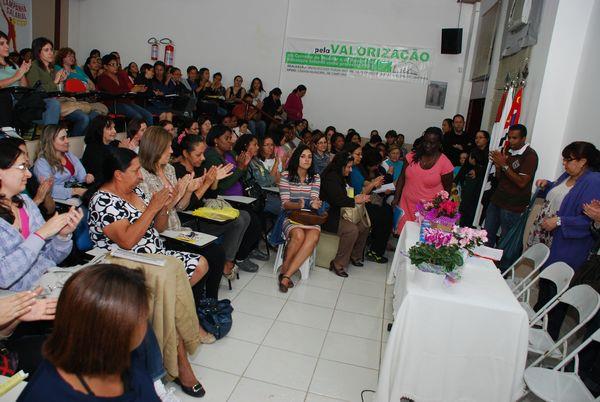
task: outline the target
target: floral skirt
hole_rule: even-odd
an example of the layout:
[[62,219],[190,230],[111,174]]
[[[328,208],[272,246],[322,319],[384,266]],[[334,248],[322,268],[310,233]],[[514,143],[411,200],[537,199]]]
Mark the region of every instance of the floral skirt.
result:
[[549,249],[551,247],[553,238],[553,234],[543,229],[541,225],[544,220],[555,216],[555,213],[550,212],[550,201],[545,200],[540,211],[534,221],[532,230],[529,235],[527,241],[527,246],[530,247],[535,244],[541,243],[546,245]]

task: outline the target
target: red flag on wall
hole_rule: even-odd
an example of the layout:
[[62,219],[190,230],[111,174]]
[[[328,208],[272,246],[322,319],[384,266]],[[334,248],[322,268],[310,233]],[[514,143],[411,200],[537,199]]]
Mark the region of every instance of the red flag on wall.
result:
[[512,106],[511,104],[511,109],[507,117],[504,128],[506,129],[512,125],[518,123],[519,121],[521,110],[522,101],[523,87],[521,87],[517,92],[517,93],[513,99]]

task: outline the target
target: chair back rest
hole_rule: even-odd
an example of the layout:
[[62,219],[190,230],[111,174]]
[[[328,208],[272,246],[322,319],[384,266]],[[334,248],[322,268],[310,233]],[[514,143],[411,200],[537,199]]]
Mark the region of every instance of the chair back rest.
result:
[[540,268],[545,263],[548,258],[550,253],[550,250],[545,244],[539,243],[534,245],[528,249],[522,254],[521,258],[526,258],[531,259],[534,263],[533,269],[536,270]]
[[66,92],[80,93],[85,92],[86,92],[87,88],[86,86],[81,80],[72,78],[73,79],[68,79],[65,81],[65,85],[64,87]]
[[559,299],[559,301],[568,304],[578,310],[580,324],[581,323],[586,322],[594,316],[600,307],[600,295],[591,286],[584,284],[578,285],[567,290]]
[[547,280],[551,281],[556,285],[557,291],[557,295],[561,295],[568,287],[573,276],[574,276],[574,272],[572,268],[567,264],[563,262],[555,262],[549,266],[544,269],[539,276],[539,278],[543,278]]
[[[570,361],[577,355],[593,341],[600,342],[600,327],[590,336],[586,339],[566,357],[560,362],[555,366],[553,370],[557,371],[562,369]],[[578,367],[578,363],[576,360],[576,367],[575,372],[577,372]]]

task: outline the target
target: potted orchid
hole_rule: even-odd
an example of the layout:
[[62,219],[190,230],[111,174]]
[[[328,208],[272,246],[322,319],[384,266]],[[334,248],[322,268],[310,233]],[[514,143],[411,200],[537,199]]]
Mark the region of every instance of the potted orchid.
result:
[[475,229],[467,227],[463,227],[455,226],[452,232],[453,235],[457,241],[460,248],[467,251],[469,255],[473,255],[473,249],[478,246],[480,246],[487,242],[487,231],[483,230]]
[[424,228],[423,240],[410,248],[408,254],[412,264],[416,266],[420,271],[444,275],[447,282],[453,283],[460,279],[460,269],[464,263],[464,257],[460,250],[459,241],[452,232],[447,232],[439,229],[431,228]]
[[460,218],[460,214],[458,211],[459,204],[456,202],[451,200],[448,191],[439,191],[431,201],[422,200],[416,205],[418,218],[421,222],[426,221],[430,222],[431,227],[443,229],[450,232]]

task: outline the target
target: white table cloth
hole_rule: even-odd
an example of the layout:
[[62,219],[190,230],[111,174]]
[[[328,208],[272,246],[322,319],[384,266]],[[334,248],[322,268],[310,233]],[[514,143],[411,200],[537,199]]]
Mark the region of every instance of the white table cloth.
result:
[[468,258],[462,272],[462,279],[454,285],[444,285],[442,276],[418,271],[403,254],[419,240],[419,224],[408,221],[400,237],[387,283],[395,282],[394,299],[394,324],[389,337],[380,369],[379,382],[376,397],[377,402],[398,401],[404,396],[419,402],[428,401],[510,401],[518,399],[522,395],[523,385],[522,379],[526,362],[528,339],[528,320],[526,314],[491,261],[474,257]]

